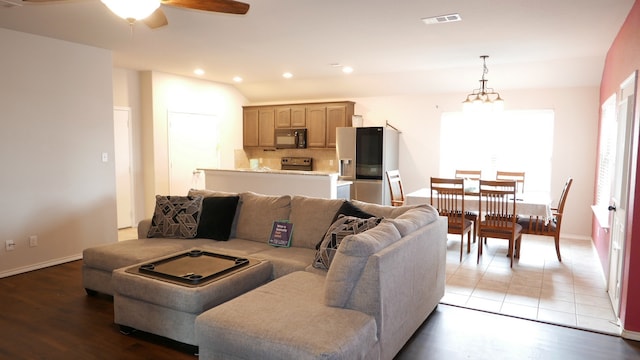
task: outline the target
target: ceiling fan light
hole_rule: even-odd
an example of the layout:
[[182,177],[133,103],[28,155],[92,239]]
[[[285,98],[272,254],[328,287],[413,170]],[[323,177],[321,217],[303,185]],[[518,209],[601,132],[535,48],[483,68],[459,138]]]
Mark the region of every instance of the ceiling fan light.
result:
[[101,0],[104,5],[111,11],[118,16],[126,20],[133,21],[141,20],[146,18],[152,14],[156,10],[160,7],[160,0]]

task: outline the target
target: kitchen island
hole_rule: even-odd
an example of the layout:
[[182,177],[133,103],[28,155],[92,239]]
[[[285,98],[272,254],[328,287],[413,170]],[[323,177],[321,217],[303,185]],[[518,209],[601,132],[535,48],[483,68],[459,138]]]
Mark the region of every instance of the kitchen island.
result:
[[205,174],[205,189],[237,193],[247,191],[272,195],[300,195],[324,198],[343,198],[348,199],[346,194],[350,194],[350,191],[345,191],[345,187],[350,187],[351,182],[339,180],[338,173],[330,172],[287,170],[278,170],[263,168],[257,169],[201,169]]

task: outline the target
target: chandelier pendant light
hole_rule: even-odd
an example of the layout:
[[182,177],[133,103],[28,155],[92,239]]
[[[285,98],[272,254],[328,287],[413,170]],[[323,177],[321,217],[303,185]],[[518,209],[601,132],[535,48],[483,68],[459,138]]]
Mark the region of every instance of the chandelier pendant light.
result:
[[490,56],[486,55],[482,55],[481,58],[483,62],[483,71],[480,83],[480,87],[474,90],[466,96],[466,99],[462,102],[464,110],[476,109],[500,111],[504,108],[504,101],[494,89],[487,86],[488,80],[484,77],[488,73],[488,69],[486,65],[486,59]]
[[159,8],[161,4],[160,0],[101,0],[101,2],[115,14],[132,24],[135,22],[146,18]]

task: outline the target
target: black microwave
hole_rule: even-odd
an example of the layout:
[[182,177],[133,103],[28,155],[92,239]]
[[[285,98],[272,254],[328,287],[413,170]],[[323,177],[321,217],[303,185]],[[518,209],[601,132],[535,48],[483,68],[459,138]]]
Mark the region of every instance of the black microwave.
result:
[[307,148],[307,129],[303,128],[296,129],[275,129],[275,147],[278,149],[303,148]]

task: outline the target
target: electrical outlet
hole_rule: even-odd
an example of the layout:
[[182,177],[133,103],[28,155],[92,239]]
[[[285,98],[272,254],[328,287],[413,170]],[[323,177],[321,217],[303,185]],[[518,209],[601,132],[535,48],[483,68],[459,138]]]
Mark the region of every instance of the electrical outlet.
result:
[[35,235],[31,235],[29,238],[29,245],[30,247],[34,247],[38,246],[38,237]]
[[6,251],[11,251],[15,250],[15,247],[16,245],[14,240],[6,240],[5,245]]

